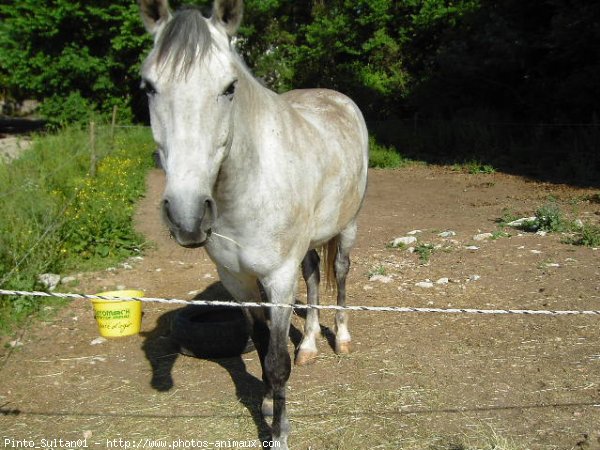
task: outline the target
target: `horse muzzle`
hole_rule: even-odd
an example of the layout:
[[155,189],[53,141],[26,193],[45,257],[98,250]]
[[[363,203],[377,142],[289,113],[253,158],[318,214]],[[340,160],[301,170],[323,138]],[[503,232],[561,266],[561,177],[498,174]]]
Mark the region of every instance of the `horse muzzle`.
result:
[[163,219],[169,228],[171,234],[181,246],[188,248],[195,248],[204,246],[211,234],[212,229],[217,217],[217,209],[215,201],[210,196],[202,196],[192,202],[185,202],[167,197],[163,198],[161,206]]

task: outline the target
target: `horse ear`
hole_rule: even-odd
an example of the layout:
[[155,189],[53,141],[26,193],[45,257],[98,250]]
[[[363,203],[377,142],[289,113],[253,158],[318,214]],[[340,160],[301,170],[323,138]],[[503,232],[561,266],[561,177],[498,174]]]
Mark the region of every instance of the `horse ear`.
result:
[[213,7],[213,20],[215,20],[223,26],[229,37],[233,37],[236,33],[241,23],[243,14],[243,0],[215,0]]
[[138,0],[142,19],[146,30],[151,34],[156,34],[159,26],[165,23],[170,19],[171,15],[168,0]]

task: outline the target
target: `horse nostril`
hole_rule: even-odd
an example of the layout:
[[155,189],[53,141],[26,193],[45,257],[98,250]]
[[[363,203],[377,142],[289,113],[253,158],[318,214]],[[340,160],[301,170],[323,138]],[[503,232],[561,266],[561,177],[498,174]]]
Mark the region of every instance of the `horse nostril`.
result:
[[217,217],[217,211],[216,204],[212,198],[207,198],[204,203],[204,215],[202,221],[203,228],[206,230],[210,229],[213,225]]
[[169,200],[165,198],[162,202],[162,213],[164,218],[167,223],[171,225],[175,225],[175,224],[171,215],[171,213],[169,204]]

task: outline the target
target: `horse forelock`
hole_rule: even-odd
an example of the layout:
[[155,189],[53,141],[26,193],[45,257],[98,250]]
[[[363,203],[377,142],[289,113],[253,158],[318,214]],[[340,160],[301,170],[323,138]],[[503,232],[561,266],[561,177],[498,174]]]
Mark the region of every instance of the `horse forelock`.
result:
[[171,76],[188,74],[198,59],[202,59],[211,47],[212,43],[211,33],[204,17],[199,9],[191,7],[185,7],[175,13],[173,17],[165,26],[156,44],[156,64],[170,71]]
[[[142,68],[142,72],[146,71],[148,66],[153,65],[160,72],[171,80],[185,78],[197,64],[203,60],[209,52],[217,48],[213,37],[206,18],[198,8],[193,6],[187,6],[179,9],[165,25],[156,42],[152,56],[146,60]],[[240,87],[236,92],[238,108],[251,120],[256,120],[267,106],[264,100],[272,94],[260,81],[255,78],[245,64],[242,57],[237,53],[234,46],[230,46],[232,61],[237,68]]]

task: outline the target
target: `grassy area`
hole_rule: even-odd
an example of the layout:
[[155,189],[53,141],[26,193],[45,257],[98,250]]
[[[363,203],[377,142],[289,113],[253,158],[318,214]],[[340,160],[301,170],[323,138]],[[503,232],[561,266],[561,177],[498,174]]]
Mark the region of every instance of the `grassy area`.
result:
[[[108,127],[100,127],[96,136],[97,173],[95,177],[89,176],[91,156],[88,131],[72,128],[55,134],[36,137],[32,148],[10,164],[0,165],[0,203],[3,211],[0,217],[0,287],[7,289],[33,290],[41,288],[37,279],[39,274],[49,272],[62,274],[107,266],[138,252],[143,244],[143,238],[135,233],[131,221],[135,201],[143,194],[145,174],[152,165],[152,140],[149,130],[143,128],[120,131],[111,140]],[[0,297],[0,334],[6,332],[44,304],[40,301],[24,297],[18,298]]]
[[389,169],[403,167],[413,163],[414,162],[404,157],[393,147],[388,147],[378,144],[374,137],[370,137],[369,142],[369,167],[374,168],[385,168]]
[[495,168],[489,164],[485,164],[477,160],[470,160],[460,164],[458,163],[452,165],[452,170],[462,172],[464,172],[475,175],[476,174],[492,174],[496,172]]

